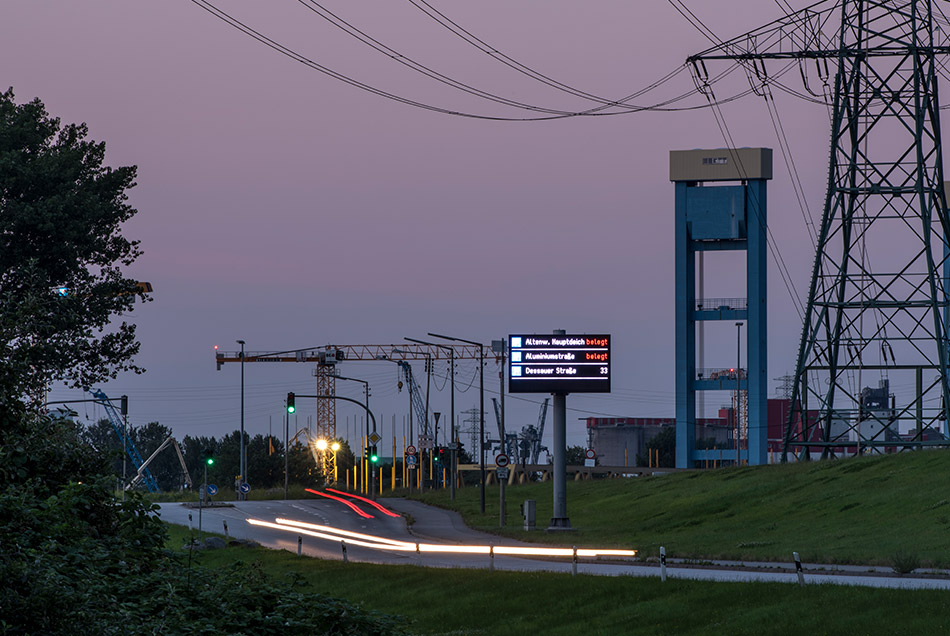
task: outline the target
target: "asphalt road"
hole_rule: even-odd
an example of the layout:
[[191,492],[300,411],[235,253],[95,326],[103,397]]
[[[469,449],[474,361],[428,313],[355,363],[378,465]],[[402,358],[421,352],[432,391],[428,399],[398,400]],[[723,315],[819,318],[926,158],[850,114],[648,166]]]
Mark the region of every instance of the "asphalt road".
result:
[[[373,515],[373,519],[364,519],[341,503],[332,500],[262,501],[237,502],[233,507],[204,508],[201,512],[202,530],[222,534],[226,523],[230,537],[254,540],[266,547],[296,552],[300,535],[302,554],[311,557],[342,560],[342,543],[271,528],[251,525],[245,520],[249,518],[272,522],[278,517],[372,535],[398,541],[462,545],[532,545],[473,530],[465,526],[458,514],[411,501],[385,498],[378,501],[394,511],[413,518],[412,528],[408,526],[405,516],[395,518],[381,514],[364,504],[359,507]],[[445,567],[571,573],[571,559],[548,559],[482,555],[394,552],[347,544],[347,556],[350,560],[383,564],[408,564],[429,567]],[[847,568],[805,564],[805,584],[830,584],[909,589],[950,589],[950,577],[910,576],[893,576],[883,571],[857,567]],[[680,562],[671,562],[666,569],[668,578],[716,581],[748,581],[799,583],[792,563],[744,564],[721,562],[700,567]],[[610,576],[660,576],[659,567],[627,559],[596,560],[577,563],[577,573]],[[160,504],[160,515],[166,522],[193,527],[198,532],[199,510],[176,503]],[[570,535],[566,534],[564,547],[570,547]]]

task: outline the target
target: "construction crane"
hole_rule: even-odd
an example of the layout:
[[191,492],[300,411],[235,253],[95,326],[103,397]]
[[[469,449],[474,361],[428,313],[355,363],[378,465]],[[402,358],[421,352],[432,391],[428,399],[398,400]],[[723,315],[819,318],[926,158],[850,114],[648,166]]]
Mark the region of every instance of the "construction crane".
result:
[[[316,394],[322,396],[335,396],[335,370],[337,365],[345,361],[381,361],[404,362],[430,360],[480,360],[480,348],[472,344],[453,344],[440,346],[417,344],[355,345],[332,345],[268,352],[257,352],[247,351],[223,352],[215,348],[215,360],[218,371],[226,363],[253,363],[276,362],[315,363]],[[317,399],[315,437],[319,440],[336,439],[336,418],[335,399]]]
[[428,419],[428,413],[421,397],[421,390],[413,377],[410,363],[405,360],[396,361],[404,377],[409,388],[410,400],[417,419],[421,424],[418,434],[420,439],[427,439],[431,437]]
[[133,464],[137,471],[137,475],[133,482],[124,487],[128,489],[136,483],[143,480],[149,492],[158,492],[159,488],[157,482],[136,448],[132,440],[127,438],[125,425],[120,415],[109,398],[101,389],[89,389],[89,393],[102,405],[108,418]]
[[185,461],[183,453],[176,438],[172,435],[167,438],[139,467],[136,475],[125,489],[132,489],[143,480],[149,464],[165,449],[173,446],[181,466],[185,484],[187,488],[192,488],[192,480]]
[[[546,398],[540,408],[538,425],[536,429],[536,438],[531,441],[531,463],[537,465],[541,451],[548,451],[547,447],[541,446],[546,419],[546,415],[550,398]],[[531,428],[529,425],[529,432]]]
[[[510,456],[520,458],[522,464],[528,463],[537,464],[540,453],[548,449],[541,445],[546,418],[546,414],[550,398],[545,398],[540,408],[539,420],[537,427],[530,425],[522,428],[520,434],[507,433],[503,451]],[[500,406],[496,398],[492,398],[500,436],[501,422]],[[530,462],[526,461],[530,458]]]

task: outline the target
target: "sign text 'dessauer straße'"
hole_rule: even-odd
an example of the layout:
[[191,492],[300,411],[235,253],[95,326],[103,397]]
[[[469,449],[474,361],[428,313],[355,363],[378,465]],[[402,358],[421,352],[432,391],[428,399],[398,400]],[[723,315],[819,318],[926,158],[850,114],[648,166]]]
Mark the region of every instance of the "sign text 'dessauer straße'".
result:
[[610,392],[610,336],[601,334],[591,335],[509,335],[509,348],[510,354],[508,372],[509,392],[558,393],[587,392]]

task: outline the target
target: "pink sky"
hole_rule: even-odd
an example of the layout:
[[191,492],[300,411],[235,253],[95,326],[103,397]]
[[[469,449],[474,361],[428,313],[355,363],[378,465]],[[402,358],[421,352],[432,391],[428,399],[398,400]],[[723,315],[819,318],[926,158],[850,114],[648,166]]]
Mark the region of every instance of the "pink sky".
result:
[[[187,0],[165,2],[6,0],[0,22],[0,75],[22,101],[38,96],[63,121],[87,121],[93,139],[106,141],[110,165],[138,164],[139,183],[130,196],[140,213],[125,229],[146,251],[131,273],[155,286],[154,302],[136,309],[146,376],[122,377],[102,387],[109,395],[129,394],[134,423],[158,420],[180,435],[219,435],[238,427],[238,368],[215,371],[211,346],[233,349],[239,337],[254,351],[328,344],[389,343],[435,331],[487,342],[514,333],[551,331],[611,333],[614,339],[614,393],[568,398],[569,444],[585,442],[581,416],[673,416],[673,190],[666,171],[668,150],[724,145],[709,110],[518,123],[473,120],[422,111],[361,92],[283,57],[231,29]],[[565,83],[612,98],[629,94],[674,69],[709,44],[665,2],[486,1],[435,5],[460,24],[513,58]],[[338,71],[417,100],[489,115],[529,115],[472,98],[410,73],[386,57],[368,50],[293,0],[233,0],[220,5],[272,37]],[[324,5],[404,54],[464,82],[522,100],[572,110],[591,106],[511,71],[452,36],[407,2],[333,2]],[[780,96],[779,107],[814,214],[820,213],[827,157],[828,122],[825,109]],[[247,430],[252,434],[278,428],[285,392],[313,389],[310,365],[250,365],[247,369]],[[769,222],[801,295],[807,288],[812,250],[779,153],[770,187]],[[770,261],[770,378],[792,372],[801,325]],[[779,16],[775,4],[731,1],[689,4],[718,35],[731,37]],[[397,391],[394,364],[348,362],[340,372],[371,381],[375,409],[388,433],[395,414],[399,431],[408,399]],[[752,95],[723,109],[737,145],[778,147],[763,102]],[[744,296],[732,259],[710,264],[707,296]],[[707,366],[735,364],[734,326],[708,331]],[[540,395],[509,402],[509,431],[536,421]],[[658,100],[693,88],[687,73],[654,94]],[[477,406],[477,389],[457,396],[459,411]],[[358,411],[340,406],[338,427],[342,435]],[[433,395],[434,409],[448,412],[448,389]],[[59,389],[52,399],[79,397],[78,392]],[[359,388],[340,383],[340,394],[356,396]],[[475,368],[468,364],[458,377],[467,384]],[[739,74],[724,92],[746,87]]]

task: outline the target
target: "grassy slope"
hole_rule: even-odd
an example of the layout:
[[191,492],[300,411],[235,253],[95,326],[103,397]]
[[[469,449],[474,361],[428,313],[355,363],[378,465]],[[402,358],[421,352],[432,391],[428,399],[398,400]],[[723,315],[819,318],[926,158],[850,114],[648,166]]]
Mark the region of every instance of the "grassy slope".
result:
[[[537,633],[558,636],[617,634],[669,635],[742,634],[771,635],[800,634],[937,634],[950,630],[950,600],[944,591],[882,590],[836,586],[711,583],[670,580],[661,584],[658,578],[602,577],[434,569],[411,566],[381,566],[301,558],[290,552],[259,549],[231,548],[202,553],[197,560],[201,567],[222,568],[237,560],[260,561],[265,570],[278,577],[293,573],[300,575],[307,589],[356,602],[378,611],[410,617],[414,633],[432,634],[520,636]],[[170,547],[180,547],[189,535],[187,528],[171,526]]]
[[792,551],[798,551],[805,561],[832,563],[873,563],[889,565],[898,552],[917,556],[927,566],[950,567],[950,495],[943,488],[950,479],[950,451],[944,450],[842,460],[682,473],[650,478],[568,482],[568,514],[577,532],[567,535],[548,535],[543,532],[523,533],[518,508],[523,499],[537,499],[539,528],[544,528],[552,513],[552,485],[548,483],[509,487],[507,493],[508,526],[503,530],[498,528],[498,487],[488,489],[486,515],[480,515],[477,488],[460,489],[453,505],[445,491],[423,494],[423,501],[460,510],[470,526],[519,538],[582,545],[637,547],[643,556],[657,555],[661,544],[671,556],[773,560],[790,560]]

